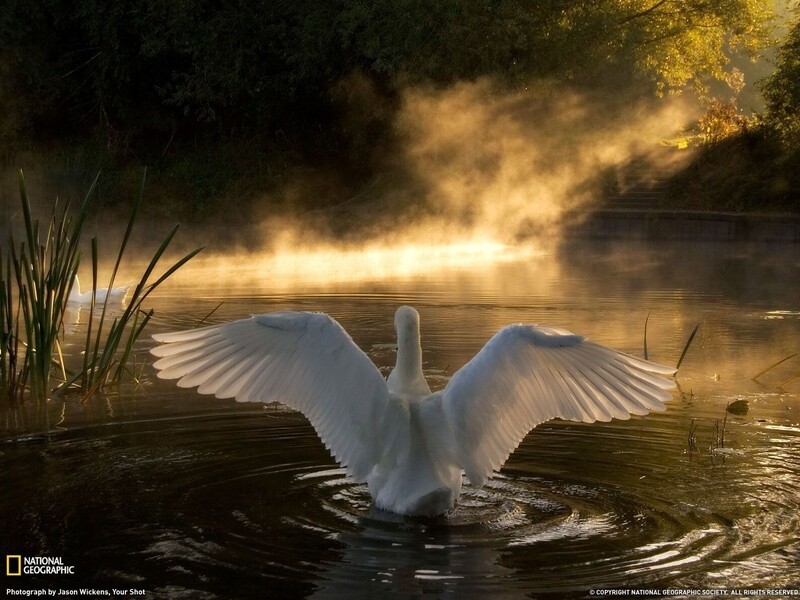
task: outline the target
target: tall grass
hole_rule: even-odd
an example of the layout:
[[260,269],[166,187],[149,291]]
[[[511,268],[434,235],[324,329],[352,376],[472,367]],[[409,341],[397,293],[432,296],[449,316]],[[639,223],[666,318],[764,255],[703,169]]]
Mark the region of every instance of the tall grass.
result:
[[676,366],[676,370],[679,370],[682,363],[695,337],[700,326],[699,322],[694,328],[691,333],[685,345],[677,362]]
[[17,408],[22,402],[22,392],[25,387],[27,376],[27,369],[25,365],[25,355],[21,354],[20,341],[20,333],[19,306],[14,304],[15,300],[11,267],[12,262],[10,256],[4,254],[0,246],[0,407]]
[[[13,231],[9,232],[10,250],[5,267],[0,305],[3,344],[1,394],[11,408],[18,408],[25,400],[27,394],[33,402],[38,416],[42,419],[46,417],[45,404],[50,394],[50,376],[54,355],[58,350],[58,340],[72,280],[77,272],[80,259],[79,244],[82,229],[86,219],[88,202],[96,183],[95,179],[74,220],[69,213],[69,203],[60,212],[56,201],[46,228],[42,228],[39,221],[33,219],[23,174],[20,170],[18,179],[24,229],[23,240],[18,247],[14,239]],[[19,351],[24,343],[24,353]]]
[[752,381],[757,381],[761,377],[778,366],[793,358],[799,354],[797,353],[793,353],[778,361],[774,363],[762,370],[751,378]]
[[[177,232],[177,225],[163,241],[149,262],[122,312],[111,319],[108,294],[101,307],[96,306],[99,255],[97,238],[92,238],[92,296],[82,364],[78,372],[68,376],[61,353],[60,340],[68,296],[80,264],[81,235],[88,213],[88,206],[99,177],[95,179],[74,217],[70,216],[68,204],[59,211],[56,202],[46,229],[32,217],[24,177],[20,170],[19,183],[25,239],[18,246],[11,232],[9,239],[10,248],[6,253],[0,246],[0,401],[11,414],[18,411],[28,399],[33,403],[37,420],[46,427],[46,402],[54,391],[78,390],[84,402],[107,385],[123,379],[135,344],[153,313],[142,309],[142,304],[157,287],[202,249],[192,251],[170,266],[153,283],[149,283],[155,269]],[[109,287],[113,287],[141,205],[146,177],[146,171],[110,276]],[[62,383],[54,390],[51,381],[56,365],[60,370]]]
[[[159,277],[152,284],[148,283],[156,267],[178,231],[177,224],[165,238],[155,252],[129,297],[126,306],[120,315],[115,317],[108,328],[110,294],[106,295],[99,316],[95,318],[97,278],[99,260],[98,242],[96,237],[92,239],[92,297],[86,336],[83,366],[80,372],[64,383],[61,390],[76,386],[82,395],[84,402],[105,386],[120,381],[128,371],[128,362],[132,355],[134,345],[152,316],[153,310],[146,311],[141,308],[148,296],[177,270],[203,249],[199,248],[190,252],[174,263]],[[108,289],[113,288],[143,199],[146,174],[145,170],[137,199],[130,216],[108,283]]]

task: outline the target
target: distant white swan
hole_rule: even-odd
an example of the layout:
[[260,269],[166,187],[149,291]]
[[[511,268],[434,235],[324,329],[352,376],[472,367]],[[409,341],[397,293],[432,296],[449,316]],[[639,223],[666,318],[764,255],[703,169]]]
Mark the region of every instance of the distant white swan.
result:
[[[95,296],[95,303],[100,306],[105,302],[108,295],[108,303],[123,303],[127,295],[131,285],[119,287],[110,288],[97,288]],[[86,305],[91,303],[92,294],[91,290],[82,293],[78,276],[76,273],[68,298],[68,303]]]
[[500,467],[533,427],[554,418],[585,422],[606,421],[663,410],[675,382],[668,378],[675,370],[601,346],[560,328],[517,324],[502,328],[475,357],[455,373],[444,389],[432,394],[423,374],[418,312],[404,305],[395,314],[398,347],[396,365],[387,380],[334,319],[323,313],[275,312],[213,326],[152,336],[163,344],[152,349],[159,378],[178,379],[179,387],[199,387],[198,392],[245,402],[281,402],[304,413],[332,455],[356,482],[366,482],[376,506],[395,513],[434,516],[445,512],[455,504],[462,486],[462,468],[472,485],[479,487]]

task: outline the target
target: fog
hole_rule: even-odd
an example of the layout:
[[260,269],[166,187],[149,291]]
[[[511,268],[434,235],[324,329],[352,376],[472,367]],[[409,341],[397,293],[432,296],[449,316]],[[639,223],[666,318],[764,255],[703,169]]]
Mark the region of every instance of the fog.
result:
[[[422,271],[433,265],[514,258],[523,253],[537,253],[559,241],[564,223],[580,220],[601,203],[606,187],[615,184],[615,168],[638,156],[650,154],[696,119],[699,109],[690,99],[678,96],[646,101],[616,97],[597,98],[555,86],[509,92],[498,88],[488,79],[443,88],[407,88],[394,121],[396,144],[390,149],[377,149],[381,173],[362,193],[329,209],[310,211],[290,216],[265,214],[254,236],[247,236],[235,247],[215,248],[212,242],[203,261],[222,260],[218,267],[245,262],[271,273],[304,272],[309,279],[359,279],[396,276]],[[259,205],[272,206],[288,204],[302,190],[313,195],[315,184],[296,179]],[[363,81],[355,100],[364,99],[363,113],[373,109],[375,95],[363,90]]]
[[507,243],[534,237],[553,237],[566,215],[588,210],[602,198],[607,171],[659,146],[661,141],[678,133],[694,116],[687,101],[679,97],[666,98],[657,103],[638,104],[590,97],[566,89],[505,93],[496,91],[487,79],[442,90],[411,89],[407,92],[397,124],[405,140],[403,158],[409,172],[425,184],[427,203],[434,207],[435,216],[429,226],[437,228],[443,223],[457,235],[479,235]]
[[[271,272],[304,272],[309,278],[356,279],[397,276],[426,270],[434,263],[447,265],[513,258],[525,253],[537,253],[559,241],[564,224],[582,219],[601,203],[609,187],[619,185],[614,169],[635,157],[651,154],[697,120],[700,105],[687,96],[641,99],[620,90],[619,95],[579,93],[563,85],[538,82],[535,88],[508,91],[487,78],[446,87],[410,87],[403,93],[396,113],[391,113],[366,81],[355,78],[349,96],[354,132],[379,115],[381,119],[393,114],[391,143],[374,147],[375,177],[355,195],[331,202],[342,189],[336,175],[299,164],[281,189],[251,202],[231,200],[230,212],[247,212],[247,219],[232,226],[216,222],[185,226],[173,243],[173,255],[205,245],[206,251],[194,261],[211,270],[246,264]],[[103,202],[94,208],[84,236],[98,235],[103,262],[112,261],[124,228],[118,208]],[[149,220],[147,186],[143,212],[135,230],[129,256],[150,256],[174,223],[165,219]],[[40,202],[40,212],[45,216],[60,184],[35,171],[27,176],[32,198]],[[14,186],[5,175],[3,205],[13,207]],[[324,208],[284,210],[288,205]],[[13,221],[19,216],[13,208],[5,215]],[[73,206],[81,196],[72,192]]]

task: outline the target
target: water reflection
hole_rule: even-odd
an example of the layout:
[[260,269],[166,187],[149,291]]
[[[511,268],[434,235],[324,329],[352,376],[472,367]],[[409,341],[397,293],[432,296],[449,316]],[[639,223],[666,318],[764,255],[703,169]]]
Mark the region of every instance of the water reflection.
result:
[[458,507],[444,518],[429,520],[402,517],[373,510],[365,487],[350,482],[332,463],[310,427],[292,411],[144,422],[61,433],[51,439],[4,446],[4,478],[14,482],[1,499],[5,539],[25,553],[64,556],[77,568],[82,583],[98,586],[134,582],[147,587],[155,598],[194,597],[225,598],[267,593],[283,597],[338,598],[375,594],[398,597],[421,594],[514,598],[540,594],[578,596],[595,587],[691,585],[749,587],[796,582],[800,501],[797,492],[799,427],[759,427],[748,420],[739,421],[730,442],[745,451],[723,465],[688,460],[682,451],[681,421],[692,413],[679,409],[677,413],[596,427],[553,423],[535,431],[512,458],[506,473],[479,491],[467,486]]
[[198,277],[202,278],[204,291],[225,296],[247,295],[262,292],[267,285],[270,293],[290,291],[309,285],[322,289],[329,289],[333,286],[384,281],[394,281],[425,277],[448,270],[486,268],[490,270],[499,264],[526,259],[544,253],[538,245],[510,246],[488,239],[474,238],[451,243],[424,242],[408,243],[369,243],[352,248],[320,245],[307,249],[300,247],[272,254],[230,254],[218,256],[208,255],[193,259],[190,269],[183,269],[173,276],[171,281],[184,285],[196,283]]
[[[653,359],[674,365],[694,324],[702,325],[677,377],[682,389],[664,413],[624,422],[591,425],[551,423],[538,427],[511,457],[502,475],[483,490],[466,489],[458,508],[444,520],[424,523],[373,512],[366,490],[345,478],[301,415],[276,407],[244,406],[195,394],[152,379],[84,407],[68,398],[56,406],[65,430],[0,445],[0,516],[4,542],[22,554],[63,556],[80,574],[69,581],[32,579],[29,585],[144,586],[152,598],[307,597],[327,598],[418,594],[493,597],[580,597],[595,587],[795,587],[800,579],[800,390],[798,358],[790,359],[752,382],[753,375],[800,349],[800,250],[790,247],[718,245],[581,244],[499,261],[423,268],[388,277],[364,270],[351,279],[341,276],[353,267],[342,263],[336,278],[318,278],[319,270],[290,274],[260,271],[261,265],[221,263],[219,271],[190,270],[153,296],[154,331],[191,327],[223,300],[211,323],[277,309],[322,310],[334,315],[385,373],[394,362],[392,317],[398,304],[411,303],[421,311],[425,375],[439,388],[500,327],[515,320],[559,325],[629,352],[642,354],[644,321],[649,311],[648,352]],[[83,314],[65,347],[69,360],[85,332]],[[715,429],[724,423],[724,453],[712,453]],[[747,401],[746,414],[725,413],[730,402]],[[688,453],[691,425],[696,427],[696,452]],[[151,342],[143,338],[139,350],[144,357]]]
[[455,538],[445,524],[428,526],[418,525],[399,528],[397,523],[381,525],[379,516],[363,520],[357,532],[338,535],[336,539],[344,546],[338,561],[325,567],[312,598],[327,599],[374,595],[382,597],[405,598],[429,594],[435,595],[454,594],[458,597],[487,593],[494,598],[525,598],[525,593],[507,584],[513,582],[514,570],[501,565],[499,549],[491,546],[470,546]]
[[66,332],[72,334],[78,332],[78,327],[81,322],[81,306],[73,304],[67,304],[64,313],[64,317],[63,321]]

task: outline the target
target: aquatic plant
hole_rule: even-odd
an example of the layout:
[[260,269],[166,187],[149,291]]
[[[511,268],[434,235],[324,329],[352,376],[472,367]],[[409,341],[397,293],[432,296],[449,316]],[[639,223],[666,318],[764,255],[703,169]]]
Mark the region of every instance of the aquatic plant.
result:
[[692,419],[687,437],[687,444],[688,454],[691,461],[692,456],[698,451],[697,434],[697,419]]
[[[53,207],[49,223],[43,236],[39,220],[33,220],[23,174],[21,170],[18,177],[24,229],[24,241],[17,247],[12,230],[9,234],[10,252],[7,256],[0,297],[2,344],[2,377],[0,393],[9,408],[17,408],[24,402],[26,390],[34,403],[39,416],[44,417],[44,405],[50,393],[50,375],[56,353],[60,353],[58,341],[70,287],[77,271],[80,258],[79,241],[87,213],[88,201],[97,182],[96,177],[74,220],[70,215],[68,202],[59,213],[57,201]],[[20,352],[20,343],[24,344],[24,353]]]
[[2,248],[0,246],[0,406],[14,408],[21,403],[21,393],[25,386],[27,370],[19,364],[20,356],[20,337],[19,306],[15,307],[12,283],[11,260],[7,254],[4,261]]
[[693,341],[700,326],[698,323],[694,328],[689,337],[683,349],[675,368],[677,371],[680,367]]
[[778,385],[778,389],[785,391],[786,391],[787,386],[791,383],[800,379],[800,374],[798,374],[791,377],[782,383]]
[[[190,252],[174,263],[152,284],[147,284],[157,265],[172,241],[180,226],[176,225],[160,244],[128,298],[127,304],[120,315],[116,316],[107,330],[110,294],[103,300],[99,316],[95,317],[99,256],[97,236],[91,240],[92,271],[92,294],[85,342],[83,366],[80,371],[59,387],[60,392],[77,386],[84,402],[106,385],[120,382],[126,372],[136,378],[128,368],[134,345],[154,313],[141,308],[148,296],[177,270],[203,249],[198,248]],[[142,177],[138,196],[131,213],[108,283],[108,289],[113,288],[124,255],[144,196],[146,168]]]
[[[56,203],[45,231],[38,220],[33,219],[23,173],[19,171],[19,185],[24,225],[24,241],[17,246],[11,231],[8,240],[10,249],[6,255],[0,247],[0,403],[10,414],[18,411],[29,398],[34,403],[37,420],[46,427],[46,403],[54,390],[51,383],[54,367],[59,369],[62,382],[55,391],[77,390],[84,402],[108,384],[120,381],[127,371],[134,345],[153,313],[142,308],[142,304],[153,291],[203,248],[198,248],[171,265],[152,283],[147,283],[178,230],[177,224],[159,246],[143,273],[122,313],[115,316],[109,327],[108,296],[103,302],[99,315],[95,315],[99,257],[97,237],[91,240],[92,266],[92,293],[82,366],[77,373],[68,375],[59,343],[69,292],[79,268],[81,235],[88,212],[89,202],[99,178],[98,174],[73,219],[67,203],[60,212]],[[145,169],[138,197],[133,208],[111,275],[109,288],[113,286],[142,202],[146,173]]]
[[772,364],[759,372],[750,379],[753,381],[757,381],[761,377],[778,366],[788,361],[798,355],[798,353],[793,353]]
[[729,403],[726,407],[726,413],[728,413],[739,416],[743,416],[747,414],[749,410],[749,402],[744,399],[739,399]]
[[722,423],[717,419],[714,420],[714,436],[711,443],[710,452],[712,455],[721,449],[725,449],[725,435],[728,417],[728,410],[726,410],[723,417]]

